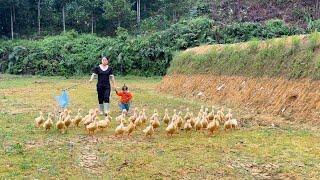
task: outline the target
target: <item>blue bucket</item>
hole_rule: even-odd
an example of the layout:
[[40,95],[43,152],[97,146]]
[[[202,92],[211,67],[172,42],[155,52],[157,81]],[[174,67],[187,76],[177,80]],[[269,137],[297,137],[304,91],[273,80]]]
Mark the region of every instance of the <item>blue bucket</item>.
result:
[[67,91],[68,90],[63,90],[61,96],[56,96],[55,98],[57,102],[61,108],[66,108],[69,104],[69,97]]

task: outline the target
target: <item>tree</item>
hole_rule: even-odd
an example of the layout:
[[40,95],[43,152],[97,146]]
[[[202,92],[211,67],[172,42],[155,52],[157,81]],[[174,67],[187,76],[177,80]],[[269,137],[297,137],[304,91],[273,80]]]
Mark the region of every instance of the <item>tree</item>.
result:
[[95,17],[97,12],[103,4],[103,1],[101,0],[92,0],[86,3],[86,8],[88,9],[89,13],[91,16],[91,32],[93,35],[94,31],[94,28],[96,19]]
[[65,25],[65,4],[63,4],[62,9],[62,16],[63,28],[63,32],[64,34],[66,30]]
[[131,4],[126,0],[111,0],[104,3],[104,11],[105,11],[104,15],[107,20],[114,20],[117,22],[117,26],[121,28],[121,24],[127,21],[128,22],[130,22],[132,19],[134,15],[134,11],[131,10]]
[[14,18],[13,17],[15,16],[14,11],[14,3],[12,3],[10,7],[10,19],[11,25],[10,23],[11,27],[11,39],[13,40],[14,35],[13,32],[14,34],[13,25]]
[[71,0],[52,0],[55,7],[59,10],[61,10],[62,14],[62,19],[63,33],[67,32],[66,31],[66,18],[65,14],[66,12],[65,10],[67,5],[71,2],[73,1]]
[[140,24],[141,16],[141,10],[140,12],[141,6],[141,0],[137,0],[137,6],[136,4],[137,8],[137,24]]
[[196,1],[188,0],[159,0],[159,3],[161,3],[161,10],[166,16],[171,17],[172,21],[174,22],[178,21],[179,18],[184,15],[187,14],[195,2]]
[[320,18],[320,0],[314,0],[316,1],[315,4],[315,19],[316,19]]
[[15,7],[17,4],[18,3],[14,0],[10,0],[9,2],[10,12],[10,21],[11,37],[12,41],[14,38],[14,23],[16,19],[15,16],[16,18],[15,11]]
[[37,4],[38,8],[38,34],[40,37],[41,33],[41,21],[40,10],[40,6],[41,0],[38,0],[38,6]]

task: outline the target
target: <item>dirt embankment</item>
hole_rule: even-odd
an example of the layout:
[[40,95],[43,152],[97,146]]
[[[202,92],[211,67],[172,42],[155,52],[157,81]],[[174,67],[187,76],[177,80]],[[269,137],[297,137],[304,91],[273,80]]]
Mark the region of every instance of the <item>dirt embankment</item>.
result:
[[258,78],[234,76],[218,76],[205,74],[207,75],[171,75],[165,76],[159,87],[160,91],[188,98],[201,98],[206,101],[210,101],[214,103],[222,103],[242,108],[255,110],[262,113],[269,113],[275,115],[281,115],[293,120],[311,121],[319,125],[320,121],[320,81],[316,81],[308,79],[290,80],[282,78]]

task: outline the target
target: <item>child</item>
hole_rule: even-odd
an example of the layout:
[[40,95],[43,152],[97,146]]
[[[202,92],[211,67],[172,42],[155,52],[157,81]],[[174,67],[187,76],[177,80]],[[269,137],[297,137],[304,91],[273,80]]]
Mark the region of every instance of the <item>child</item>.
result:
[[133,97],[131,92],[129,92],[128,87],[124,84],[123,88],[122,86],[122,91],[118,92],[119,91],[115,90],[117,95],[121,97],[120,100],[119,106],[120,106],[121,111],[125,110],[127,115],[127,113],[128,113],[132,97]]

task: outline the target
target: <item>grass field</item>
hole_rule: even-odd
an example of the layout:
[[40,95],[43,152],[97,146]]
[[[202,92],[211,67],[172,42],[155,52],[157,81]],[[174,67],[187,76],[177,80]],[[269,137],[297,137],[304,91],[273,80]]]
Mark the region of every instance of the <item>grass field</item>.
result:
[[[53,96],[60,94],[62,88],[68,87],[78,83],[82,83],[77,87],[68,91],[72,102],[70,109],[75,112],[77,108],[83,108],[86,113],[89,108],[95,108],[97,103],[95,83],[89,84],[85,78],[66,79],[58,77],[28,77],[0,75],[0,140],[1,144],[0,157],[0,177],[12,179],[31,178],[43,179],[52,178],[84,178],[94,179],[98,178],[113,179],[178,179],[182,178],[191,179],[202,179],[225,178],[229,179],[276,178],[295,178],[300,179],[307,178],[320,179],[320,132],[318,128],[292,123],[283,122],[273,128],[270,123],[262,126],[252,122],[245,124],[238,130],[231,132],[221,132],[209,138],[207,133],[192,131],[191,136],[182,132],[171,138],[167,138],[164,132],[164,126],[150,139],[144,137],[141,128],[134,133],[132,138],[114,138],[113,134],[116,123],[112,121],[112,127],[91,137],[87,135],[83,127],[69,129],[66,134],[59,134],[54,128],[48,133],[34,127],[34,120],[39,110],[46,112],[52,111],[56,104]],[[125,82],[134,94],[134,107],[146,107],[149,116],[156,107],[162,116],[165,108],[169,108],[171,115],[174,108],[182,110],[189,106],[196,113],[201,105],[212,106],[196,100],[175,97],[157,92],[156,87],[162,78],[127,77],[116,79],[119,87]],[[112,93],[112,114],[114,118],[119,112],[116,103],[118,98]],[[237,119],[250,114],[245,110],[235,109],[233,114]]]

